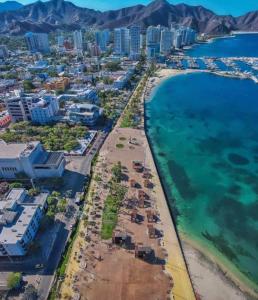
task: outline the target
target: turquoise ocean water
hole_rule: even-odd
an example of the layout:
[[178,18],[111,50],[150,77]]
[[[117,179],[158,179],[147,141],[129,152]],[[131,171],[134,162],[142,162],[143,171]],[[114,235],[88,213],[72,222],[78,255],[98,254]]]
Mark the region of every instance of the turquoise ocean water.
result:
[[[244,281],[252,284],[254,289],[258,289],[258,85],[252,81],[228,78],[206,73],[192,73],[171,78],[162,83],[153,95],[151,101],[146,103],[146,122],[147,132],[161,177],[179,232],[198,243],[217,257]],[[228,55],[253,56],[258,49],[258,35],[244,36],[237,37],[237,46],[242,45],[242,52]],[[218,47],[218,52],[222,53],[221,40],[217,40],[213,43],[205,45],[205,52],[200,45],[189,52],[194,56],[206,55]],[[229,38],[224,51],[232,52],[235,48],[235,38]],[[245,48],[238,39],[245,41],[252,39],[253,50],[249,47]]]

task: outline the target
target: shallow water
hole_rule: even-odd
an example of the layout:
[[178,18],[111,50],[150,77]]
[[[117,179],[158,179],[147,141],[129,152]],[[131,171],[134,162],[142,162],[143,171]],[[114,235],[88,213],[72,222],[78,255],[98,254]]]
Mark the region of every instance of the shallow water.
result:
[[243,80],[221,77],[207,73],[192,73],[171,78],[161,84],[153,96],[152,100],[146,104],[146,119],[147,131],[162,179],[179,231],[192,238],[198,239],[237,268],[244,275],[258,286],[258,159],[258,85],[250,80]]

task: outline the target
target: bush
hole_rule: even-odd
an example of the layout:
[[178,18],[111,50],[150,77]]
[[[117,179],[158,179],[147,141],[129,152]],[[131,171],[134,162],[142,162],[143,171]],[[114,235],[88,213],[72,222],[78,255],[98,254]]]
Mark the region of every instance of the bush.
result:
[[11,272],[7,279],[7,285],[9,289],[15,289],[19,287],[21,282],[22,277],[21,273],[17,272],[13,272],[12,274]]
[[116,144],[116,148],[121,149],[125,148],[124,147],[124,145],[120,143],[118,144]]
[[117,183],[113,183],[112,185],[111,183],[110,193],[106,199],[105,202],[102,219],[101,238],[104,239],[108,239],[112,237],[113,230],[115,229],[117,222],[119,209],[122,201],[123,200],[126,193],[126,188]]
[[13,182],[15,183],[12,183],[9,185],[11,189],[14,188],[22,188],[23,187],[22,183],[17,182]]

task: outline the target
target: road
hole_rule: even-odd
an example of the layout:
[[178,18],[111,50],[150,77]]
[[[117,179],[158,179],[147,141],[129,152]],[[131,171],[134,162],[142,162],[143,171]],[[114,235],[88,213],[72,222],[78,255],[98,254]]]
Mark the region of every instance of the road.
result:
[[[41,300],[45,300],[47,299],[52,286],[54,280],[55,272],[57,268],[66,244],[70,236],[71,231],[70,227],[72,222],[67,220],[63,220],[64,222],[60,229],[58,233],[50,255],[46,267],[42,272],[41,278],[38,289]],[[79,170],[70,179],[70,188],[74,191],[76,191],[79,184],[81,184],[81,179],[85,180],[85,176],[90,175],[91,167],[91,163],[93,159],[99,150],[106,138],[112,127],[112,123],[103,130],[104,131],[99,132],[93,144],[89,153],[82,159]],[[74,217],[73,219],[72,219],[74,224]]]
[[[10,261],[5,259],[0,261],[1,272],[22,272],[26,275],[34,276],[37,278],[35,286],[38,289],[39,299],[43,300],[47,299],[55,277],[55,273],[68,240],[70,236],[72,227],[76,221],[78,212],[78,207],[75,203],[75,197],[76,192],[82,192],[84,188],[86,176],[90,175],[92,161],[112,128],[112,122],[104,130],[99,131],[89,152],[85,156],[79,157],[71,157],[67,159],[77,161],[75,165],[79,167],[75,170],[67,171],[64,177],[66,189],[72,190],[72,194],[68,204],[70,208],[73,207],[74,214],[70,217],[66,217],[62,214],[56,216],[56,224],[49,233],[49,237],[45,239],[42,248],[42,252],[39,256],[31,257],[26,257],[22,259],[17,259]],[[44,265],[45,269],[36,269],[35,265],[40,263]],[[46,247],[44,243],[48,245]]]

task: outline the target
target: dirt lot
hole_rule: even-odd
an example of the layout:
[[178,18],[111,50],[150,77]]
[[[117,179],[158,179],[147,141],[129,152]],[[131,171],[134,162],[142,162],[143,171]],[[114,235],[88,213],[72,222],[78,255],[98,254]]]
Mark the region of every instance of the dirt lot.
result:
[[[101,151],[98,166],[103,173],[102,178],[104,182],[97,184],[98,204],[104,205],[106,193],[102,188],[110,177],[111,169],[114,163],[120,161],[123,167],[123,184],[129,187],[124,203],[120,211],[116,232],[120,231],[125,233],[131,238],[130,247],[125,249],[112,244],[111,240],[105,241],[101,240],[99,234],[94,232],[91,227],[87,229],[90,237],[90,241],[86,246],[81,254],[79,259],[84,262],[81,267],[81,271],[73,277],[74,291],[81,295],[81,299],[122,300],[144,299],[163,300],[169,298],[172,285],[172,281],[165,272],[165,265],[166,251],[159,245],[162,245],[162,231],[156,204],[155,193],[152,188],[145,188],[143,185],[144,180],[142,174],[135,171],[132,166],[132,160],[142,161],[148,170],[148,163],[145,159],[145,151],[146,141],[142,135],[142,131],[130,129],[117,129],[110,134]],[[131,213],[132,209],[127,207],[129,202],[137,198],[138,190],[144,190],[149,199],[148,203],[148,207],[141,208],[137,206],[138,214],[141,221],[138,223],[131,223]],[[153,225],[159,234],[154,238],[150,238],[148,234],[148,223],[146,213],[150,209],[157,215],[157,221]],[[135,258],[135,253],[134,249],[137,244],[149,247],[154,251],[152,255],[146,259]],[[137,187],[130,187],[129,182],[130,179],[134,179],[137,183]],[[100,221],[98,219],[96,228],[100,229]],[[123,144],[123,148],[118,148],[116,144]],[[103,164],[106,168],[106,172],[103,172]],[[128,142],[134,138],[133,144]]]

